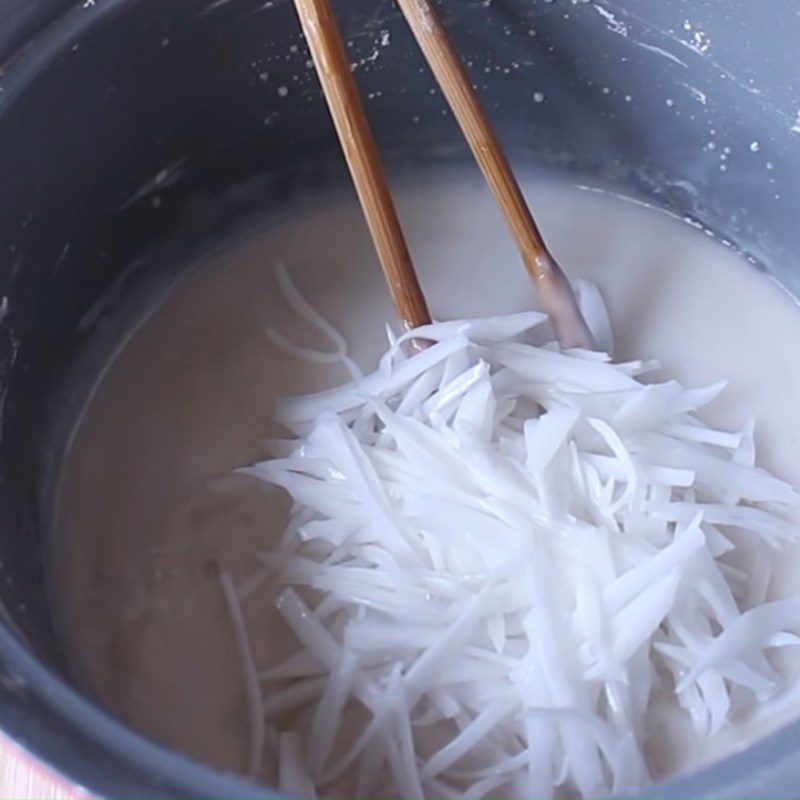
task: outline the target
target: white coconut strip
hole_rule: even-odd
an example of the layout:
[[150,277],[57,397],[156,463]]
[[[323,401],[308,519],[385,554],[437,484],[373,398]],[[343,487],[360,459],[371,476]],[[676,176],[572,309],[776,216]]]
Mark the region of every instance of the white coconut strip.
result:
[[261,768],[266,740],[266,726],[264,716],[264,701],[247,630],[235,586],[229,574],[223,572],[220,576],[220,583],[231,621],[242,671],[250,731],[250,741],[248,761],[248,775],[256,778]]
[[330,340],[336,349],[336,353],[342,358],[346,358],[348,350],[347,342],[337,329],[314,308],[301,293],[291,278],[288,271],[282,262],[276,262],[274,266],[274,273],[280,289],[293,311],[308,322],[312,326]]
[[[640,459],[633,457],[633,461],[636,471],[646,483],[672,487],[687,488],[693,486],[696,480],[696,473],[692,470],[642,463]],[[617,480],[625,480],[627,472],[616,457],[611,457],[594,453],[587,453],[581,457],[596,469],[601,479],[606,480],[613,478]]]
[[579,412],[575,409],[566,408],[552,410],[535,419],[527,420],[524,427],[525,450],[526,454],[525,468],[531,475],[539,475],[549,466],[559,449],[565,444],[568,437],[579,417]]
[[322,447],[333,458],[337,458],[337,464],[352,485],[352,489],[369,506],[364,510],[377,519],[377,524],[384,526],[387,533],[392,535],[397,552],[406,557],[414,558],[415,554],[404,537],[386,490],[350,429],[343,425],[339,419],[334,417],[328,417],[315,427],[311,440],[315,444]]
[[424,651],[408,671],[404,679],[404,686],[409,706],[413,708],[425,690],[425,685],[437,671],[445,667],[448,659],[470,633],[481,614],[485,612],[488,601],[491,596],[490,587],[486,587],[467,606],[462,613],[449,627],[435,644]]
[[302,744],[298,734],[291,732],[280,733],[279,754],[279,772],[278,783],[281,791],[294,796],[306,798],[317,798],[316,787],[307,769]]
[[287,588],[281,594],[277,602],[277,607],[294,634],[312,656],[332,670],[341,661],[341,649],[333,637],[314,617],[310,610],[293,589]]
[[621,575],[603,590],[602,597],[607,613],[614,616],[626,605],[639,597],[660,578],[703,546],[705,539],[701,529],[702,513],[697,513],[684,531],[677,534],[673,542],[639,565]]
[[548,316],[538,311],[525,311],[501,316],[440,322],[436,322],[416,328],[404,334],[399,340],[399,344],[414,339],[420,339],[432,341],[440,341],[460,335],[468,336],[472,341],[502,341],[511,339],[546,322]]
[[307,704],[321,695],[327,684],[327,677],[318,677],[304,680],[294,683],[286,689],[278,690],[271,690],[267,692],[264,702],[264,712],[267,717],[275,717],[285,712],[292,711]]
[[698,485],[715,491],[722,497],[728,492],[734,492],[751,501],[796,504],[800,501],[800,495],[787,483],[758,468],[745,466],[724,459],[710,451],[688,443],[671,442],[658,434],[651,434],[634,447],[635,451],[646,454],[663,465],[689,467],[696,473]]
[[439,364],[437,368],[432,369],[422,374],[410,386],[403,396],[396,410],[398,414],[405,415],[412,415],[420,409],[421,404],[429,398],[434,390],[438,388],[443,372],[443,365]]
[[716,638],[703,655],[693,665],[690,671],[678,685],[677,690],[681,690],[716,663],[733,658],[753,646],[753,641],[766,643],[777,633],[788,630],[800,630],[800,599],[791,599],[768,603],[744,613]]
[[470,389],[477,383],[490,375],[489,365],[483,361],[478,361],[478,363],[462,372],[425,400],[423,407],[424,414],[429,417],[435,413],[441,413],[454,404]]
[[768,539],[772,537],[776,539],[795,539],[798,531],[791,522],[782,519],[762,509],[748,506],[730,506],[722,504],[687,502],[672,502],[674,503],[650,504],[649,512],[655,517],[676,522],[689,522],[700,512],[709,523],[723,526],[728,525],[752,531]]
[[476,798],[479,800],[485,797],[491,792],[493,792],[508,781],[499,776],[488,777],[476,782],[467,788],[461,796],[468,798]]
[[477,744],[514,709],[515,701],[506,701],[488,707],[470,723],[460,735],[451,741],[426,763],[422,771],[423,778],[435,777],[465,755]]
[[240,604],[245,604],[247,600],[258,593],[264,586],[270,577],[270,572],[266,569],[260,569],[244,582],[239,588],[237,593]]
[[372,710],[374,715],[359,737],[347,752],[324,773],[321,779],[320,783],[329,783],[340,777],[355,761],[377,734],[390,716],[396,704],[396,697],[399,685],[401,668],[397,663],[393,668],[386,687],[378,698]]
[[605,421],[597,419],[588,419],[589,424],[602,436],[609,448],[615,455],[625,475],[625,487],[619,498],[609,507],[610,513],[614,513],[628,503],[635,493],[637,488],[639,479],[636,467],[628,450],[617,433]]
[[330,673],[327,686],[315,710],[312,725],[313,735],[308,752],[308,765],[312,774],[320,774],[325,766],[339,732],[338,726],[349,695],[359,661],[353,652],[343,651],[338,664]]
[[713,445],[724,448],[734,450],[741,444],[742,432],[728,432],[715,430],[698,424],[684,424],[679,422],[664,426],[664,432],[668,435],[687,441]]
[[[647,587],[637,599],[629,603],[616,615],[611,624],[612,636],[611,653],[616,663],[621,665],[630,659],[637,650],[648,643],[672,607],[681,577],[680,572],[673,569],[655,583]],[[597,667],[587,670],[584,674],[587,679],[601,678],[602,669]],[[617,678],[616,673],[608,676],[612,680]]]
[[495,419],[498,415],[497,400],[488,376],[484,376],[465,392],[453,419],[452,428],[462,441],[469,435],[475,437],[482,442],[489,442],[495,426]]
[[573,282],[573,286],[578,304],[582,314],[600,350],[606,353],[614,353],[614,340],[608,310],[598,286],[594,282],[583,279],[578,279]]
[[278,331],[272,328],[265,329],[265,335],[272,344],[291,355],[314,364],[324,365],[341,363],[343,359],[341,354],[337,352],[329,353],[298,345],[292,342]]
[[477,348],[481,357],[488,361],[508,368],[523,378],[535,376],[537,381],[552,383],[562,383],[567,390],[599,391],[610,391],[627,388],[635,385],[634,379],[626,375],[611,365],[581,359],[571,355],[514,343],[498,344]]
[[397,686],[395,715],[401,770],[406,780],[400,785],[405,787],[404,797],[425,798],[425,793],[422,787],[421,776],[417,761],[411,724],[409,708],[403,691]]
[[321,664],[319,660],[306,651],[300,651],[290,656],[286,659],[273,667],[259,672],[259,679],[265,682],[283,681],[296,678],[302,678],[323,675],[326,671],[326,667]]
[[366,376],[350,385],[303,396],[280,399],[275,403],[275,419],[281,422],[296,422],[312,420],[327,411],[340,412],[360,406],[365,396],[378,396],[397,393],[424,372],[442,362],[456,352],[467,347],[469,343],[466,337],[461,336],[442,341],[416,354],[411,358],[401,363],[388,377],[378,372]]

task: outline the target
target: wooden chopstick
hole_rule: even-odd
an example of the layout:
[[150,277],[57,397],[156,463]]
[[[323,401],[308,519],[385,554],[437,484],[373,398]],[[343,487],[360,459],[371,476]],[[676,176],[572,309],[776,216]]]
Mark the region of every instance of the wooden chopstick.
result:
[[398,314],[404,325],[410,329],[431,322],[425,298],[418,280],[390,193],[373,135],[359,94],[336,20],[328,0],[294,0],[296,8],[364,214]]
[[462,63],[451,42],[435,8],[429,0],[397,0],[400,7],[434,75],[448,102],[516,240],[524,262],[535,283],[544,309],[549,315],[560,343],[566,347],[595,347],[594,340],[582,316],[567,278],[545,245],[503,150]]

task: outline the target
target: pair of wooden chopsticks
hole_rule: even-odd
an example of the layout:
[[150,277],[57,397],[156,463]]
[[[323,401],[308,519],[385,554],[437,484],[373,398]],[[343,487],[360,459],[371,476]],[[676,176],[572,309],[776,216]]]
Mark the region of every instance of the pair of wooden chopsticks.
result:
[[[566,347],[593,347],[593,339],[581,314],[565,275],[546,248],[507,159],[435,8],[429,0],[396,0],[400,7],[499,205],[516,240],[524,262],[535,282],[543,308],[549,315],[560,343]],[[399,316],[406,327],[415,328],[430,321],[430,316],[392,200],[380,158],[350,66],[345,47],[329,0],[294,0],[304,33],[382,266]]]

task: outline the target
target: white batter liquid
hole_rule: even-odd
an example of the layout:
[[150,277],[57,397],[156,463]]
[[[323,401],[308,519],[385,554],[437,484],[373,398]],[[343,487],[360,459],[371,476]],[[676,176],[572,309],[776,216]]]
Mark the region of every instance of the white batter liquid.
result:
[[[274,434],[270,409],[273,397],[331,386],[346,378],[338,368],[312,368],[276,350],[262,333],[267,323],[307,344],[322,345],[291,313],[278,294],[270,264],[282,259],[302,291],[347,338],[357,361],[370,368],[385,345],[384,324],[395,317],[358,208],[350,196],[300,204],[192,274],[145,322],[104,377],[87,413],[64,470],[55,557],[57,605],[75,673],[100,701],[140,731],[218,767],[244,770],[248,735],[244,691],[230,623],[216,576],[227,570],[240,585],[260,569],[253,555],[282,530],[287,500],[260,490],[245,478],[221,489],[213,480],[264,455],[261,439]],[[658,357],[663,374],[696,386],[728,377],[732,384],[706,416],[734,429],[755,415],[761,465],[800,486],[800,311],[786,294],[737,255],[686,224],[664,214],[612,196],[534,179],[524,185],[554,253],[570,274],[596,280],[609,303],[619,359]],[[395,192],[402,220],[434,316],[438,319],[519,311],[536,305],[535,292],[492,200],[476,176],[444,172]],[[738,749],[800,712],[800,706],[789,696],[745,724],[736,724],[712,741],[698,747],[683,713],[666,713],[655,728],[648,757],[657,776],[690,769]],[[288,653],[278,617],[261,591],[244,608],[261,668]],[[775,596],[800,592],[800,559],[795,551],[781,555]],[[790,647],[785,669],[795,670]],[[261,779],[275,780],[268,765]]]

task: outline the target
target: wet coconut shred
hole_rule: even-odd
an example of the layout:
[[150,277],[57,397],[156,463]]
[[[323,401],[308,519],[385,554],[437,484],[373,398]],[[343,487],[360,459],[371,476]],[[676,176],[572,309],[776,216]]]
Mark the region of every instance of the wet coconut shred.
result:
[[[62,480],[57,558],[64,635],[78,678],[113,711],[160,741],[302,796],[493,797],[593,796],[631,792],[660,777],[707,763],[772,728],[794,711],[800,607],[795,576],[799,424],[791,385],[800,317],[789,297],[721,245],[660,213],[605,195],[538,181],[536,190],[554,250],[570,270],[598,351],[559,348],[484,190],[459,174],[443,173],[433,186],[408,185],[397,198],[438,322],[402,335],[384,322],[392,318],[357,210],[345,199],[299,208],[195,271],[141,326],[100,382],[77,435]],[[577,240],[571,219],[589,220]],[[745,307],[754,320],[745,333],[740,319]],[[432,343],[421,352],[410,345],[415,337]]]

